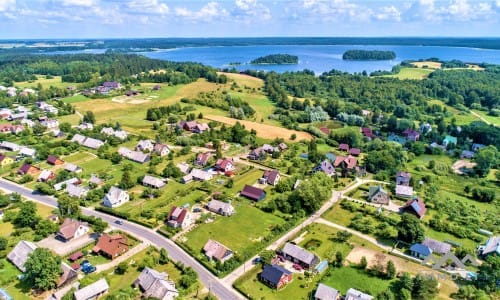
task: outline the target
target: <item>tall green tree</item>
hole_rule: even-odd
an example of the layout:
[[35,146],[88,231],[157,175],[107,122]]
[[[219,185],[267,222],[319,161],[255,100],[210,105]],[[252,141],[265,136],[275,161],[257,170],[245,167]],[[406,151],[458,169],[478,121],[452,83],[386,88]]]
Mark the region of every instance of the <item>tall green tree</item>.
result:
[[37,209],[35,203],[30,201],[27,201],[20,204],[19,207],[20,208],[14,220],[14,224],[19,227],[29,227],[34,228],[40,219],[40,218],[37,214]]
[[44,248],[36,248],[29,256],[24,266],[26,268],[25,275],[25,281],[35,288],[43,290],[47,290],[55,288],[59,278],[62,273],[61,264],[61,258],[53,253],[49,250]]
[[421,242],[425,237],[424,233],[424,229],[419,219],[411,214],[405,213],[401,216],[401,220],[398,224],[398,239],[406,242],[411,244]]
[[66,195],[60,195],[58,198],[58,206],[61,217],[77,218],[80,215],[81,211],[78,199],[73,198]]

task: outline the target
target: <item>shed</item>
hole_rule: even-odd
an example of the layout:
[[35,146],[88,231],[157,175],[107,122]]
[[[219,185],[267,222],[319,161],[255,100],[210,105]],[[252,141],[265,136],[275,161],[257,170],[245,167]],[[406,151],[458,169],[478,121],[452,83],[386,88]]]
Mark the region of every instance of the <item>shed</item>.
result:
[[241,192],[240,195],[255,201],[260,201],[265,198],[266,194],[262,189],[248,185],[245,185],[245,186]]

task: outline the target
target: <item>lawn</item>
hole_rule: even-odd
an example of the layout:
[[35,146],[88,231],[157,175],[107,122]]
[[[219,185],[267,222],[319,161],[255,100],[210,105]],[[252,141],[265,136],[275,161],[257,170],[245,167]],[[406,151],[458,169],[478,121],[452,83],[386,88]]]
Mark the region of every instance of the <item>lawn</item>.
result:
[[63,156],[63,161],[72,163],[77,164],[84,162],[89,161],[95,158],[96,156],[93,154],[88,152],[82,151],[78,152],[77,152],[64,157]]
[[58,117],[57,118],[61,124],[66,122],[71,124],[72,125],[77,125],[79,124],[81,120],[79,116],[76,114],[72,114],[70,115],[66,115]]
[[477,110],[472,110],[476,113],[489,122],[498,127],[499,125],[500,127],[500,117],[497,117],[489,115],[486,112]]
[[37,214],[43,218],[44,219],[53,214],[53,212],[55,208],[41,204],[42,203],[35,202],[35,203],[37,207]]
[[67,103],[73,103],[89,101],[89,98],[86,97],[80,94],[77,94],[69,97],[63,98],[61,100]]
[[257,182],[258,179],[262,177],[263,173],[264,172],[256,168],[254,168],[249,171],[241,175],[237,175],[233,177],[233,187],[229,189],[228,190],[228,195],[233,196],[231,195],[235,195],[238,193],[243,189],[246,184],[251,185],[252,185]]
[[344,295],[349,288],[354,288],[361,291],[375,296],[385,290],[389,289],[391,281],[368,275],[366,271],[351,266],[332,269],[329,276],[324,277],[321,282],[338,290]]
[[[333,260],[336,252],[339,251],[343,253],[344,257],[348,255],[352,248],[348,243],[338,243],[333,241],[332,238],[334,238],[338,231],[338,230],[323,224],[314,223],[306,228],[305,235],[301,236],[301,240],[298,245],[316,254],[320,259],[324,259]],[[349,241],[350,243],[353,237],[351,237]]]
[[458,125],[465,125],[470,123],[474,121],[478,121],[480,119],[469,112],[461,111],[453,107],[446,104],[442,101],[437,99],[429,100],[429,104],[435,104],[439,105],[444,108],[449,112],[450,112],[449,116],[445,118],[446,121],[451,122],[452,118],[455,118],[457,126]]
[[21,274],[16,267],[5,259],[1,259],[0,262],[3,265],[0,269],[0,286],[6,290],[13,298],[13,299],[19,300],[17,299],[25,300],[33,299],[29,295],[29,287],[24,286],[17,281],[17,276]]
[[428,77],[429,74],[433,72],[433,70],[432,69],[412,68],[401,68],[400,72],[398,74],[392,75],[383,75],[386,77],[393,77],[397,78],[401,80],[420,80]]
[[262,79],[248,75],[244,74],[230,73],[225,73],[221,72],[218,74],[223,74],[229,78],[230,80],[234,80],[240,87],[245,87],[258,89],[263,87],[264,83]]
[[256,246],[260,246],[260,240],[265,236],[270,235],[270,229],[275,225],[284,223],[284,220],[274,215],[266,213],[255,207],[247,200],[233,201],[236,213],[230,217],[217,216],[213,222],[200,225],[186,235],[187,240],[185,243],[195,254],[199,253],[208,239],[213,239],[225,245],[235,252],[243,253],[248,252],[253,252]]
[[14,228],[12,224],[10,222],[6,222],[0,221],[0,236],[9,236],[12,232]]
[[72,85],[76,85],[74,83],[64,82],[62,82],[61,76],[55,76],[54,75],[52,79],[46,79],[46,75],[37,75],[37,80],[30,81],[18,82],[14,84],[16,87],[29,88],[33,88],[33,89],[37,88],[38,83],[40,83],[44,89],[46,89],[51,86],[57,87],[60,88],[65,88]]

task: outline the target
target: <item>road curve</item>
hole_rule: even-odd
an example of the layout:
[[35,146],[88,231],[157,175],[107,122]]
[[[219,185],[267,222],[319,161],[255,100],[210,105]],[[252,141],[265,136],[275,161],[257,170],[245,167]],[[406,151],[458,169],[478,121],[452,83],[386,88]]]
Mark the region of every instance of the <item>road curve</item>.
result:
[[[223,300],[242,299],[246,299],[230,286],[221,282],[221,280],[214,275],[172,241],[166,238],[152,230],[131,222],[123,220],[123,225],[118,225],[114,223],[119,218],[112,216],[90,209],[82,207],[82,215],[100,217],[111,225],[148,241],[153,245],[164,248],[168,251],[169,255],[173,261],[179,261],[188,266],[192,267],[198,274],[200,279],[203,283],[210,291],[214,295]],[[0,189],[10,192],[15,192],[26,198],[39,202],[52,207],[57,207],[57,199],[53,197],[44,195],[37,192],[16,184],[0,178]]]

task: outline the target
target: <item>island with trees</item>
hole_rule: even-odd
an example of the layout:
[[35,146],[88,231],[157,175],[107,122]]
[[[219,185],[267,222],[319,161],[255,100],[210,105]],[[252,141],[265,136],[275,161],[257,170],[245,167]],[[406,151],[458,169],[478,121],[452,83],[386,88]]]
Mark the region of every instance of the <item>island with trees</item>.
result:
[[396,58],[396,53],[393,51],[368,50],[367,50],[348,50],[342,55],[343,60],[356,60],[360,61],[369,60],[391,60]]
[[286,54],[272,54],[265,56],[259,57],[255,59],[250,62],[252,64],[277,64],[275,65],[284,64],[298,64],[298,56]]

